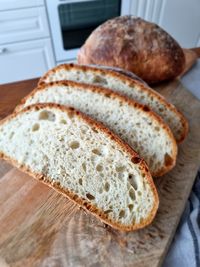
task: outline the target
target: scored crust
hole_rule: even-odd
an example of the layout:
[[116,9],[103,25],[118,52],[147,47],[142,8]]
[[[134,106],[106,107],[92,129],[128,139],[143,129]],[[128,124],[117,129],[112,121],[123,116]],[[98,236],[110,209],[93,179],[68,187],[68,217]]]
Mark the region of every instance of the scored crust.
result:
[[46,108],[52,108],[57,109],[60,111],[72,114],[72,113],[80,119],[84,121],[89,125],[96,129],[97,131],[101,131],[106,134],[109,139],[114,141],[119,148],[126,152],[130,156],[132,163],[137,162],[137,164],[140,164],[141,169],[141,173],[145,173],[145,180],[149,185],[153,193],[154,201],[154,206],[149,214],[149,216],[140,223],[136,225],[124,225],[118,222],[111,220],[108,216],[104,211],[96,207],[89,202],[85,199],[80,197],[74,193],[66,189],[64,189],[57,183],[50,182],[47,177],[40,173],[36,173],[29,168],[4,154],[3,152],[0,152],[0,158],[6,160],[24,172],[30,175],[36,179],[51,187],[85,209],[85,210],[89,211],[94,215],[107,224],[119,230],[124,231],[131,231],[139,229],[144,227],[151,223],[155,216],[159,205],[159,201],[158,194],[147,166],[144,160],[140,158],[138,154],[127,144],[121,140],[121,139],[102,124],[94,120],[88,116],[75,109],[71,107],[63,106],[58,104],[48,103],[49,104],[43,103],[45,104],[35,104],[27,107],[21,111],[15,112],[1,121],[0,124],[1,125],[24,113],[28,111],[34,110],[38,110]]
[[177,145],[173,135],[168,125],[164,123],[162,119],[147,106],[140,104],[129,98],[125,96],[113,91],[109,89],[105,89],[105,88],[93,85],[88,85],[88,84],[71,81],[65,81],[67,80],[63,81],[52,82],[48,84],[43,84],[39,86],[39,87],[35,89],[28,95],[23,99],[22,99],[20,104],[16,107],[16,111],[22,109],[24,104],[26,103],[27,99],[34,97],[35,94],[40,90],[45,90],[45,89],[55,85],[59,86],[66,86],[77,87],[81,90],[84,90],[97,93],[110,98],[119,100],[134,108],[136,108],[145,112],[148,112],[149,117],[152,119],[157,121],[162,129],[166,132],[165,133],[169,138],[172,142],[173,146],[173,151],[172,160],[164,166],[158,171],[154,173],[151,174],[156,177],[161,176],[163,175],[174,167],[176,162],[177,150]]
[[146,85],[142,82],[139,81],[139,80],[124,73],[122,73],[109,69],[105,69],[98,67],[86,65],[82,65],[72,63],[68,64],[62,64],[48,71],[45,75],[41,77],[38,83],[39,86],[47,82],[44,81],[50,76],[54,74],[58,71],[62,69],[66,70],[67,71],[72,69],[79,70],[84,72],[91,71],[97,74],[101,75],[105,75],[109,74],[111,77],[119,79],[126,84],[128,84],[128,86],[133,87],[137,86],[138,90],[146,92],[147,95],[154,98],[155,99],[163,105],[169,110],[174,113],[174,116],[178,117],[180,121],[182,126],[182,130],[179,136],[179,138],[176,138],[177,143],[181,143],[186,137],[188,133],[188,123],[186,119],[182,113],[172,104],[167,101],[164,97],[157,92]]

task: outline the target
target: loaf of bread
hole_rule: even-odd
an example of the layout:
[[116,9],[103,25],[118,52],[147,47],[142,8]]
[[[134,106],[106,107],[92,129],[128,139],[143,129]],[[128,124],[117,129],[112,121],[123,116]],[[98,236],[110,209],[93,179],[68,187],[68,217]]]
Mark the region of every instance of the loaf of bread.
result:
[[185,59],[183,51],[179,45],[170,35],[157,25],[133,16],[121,16],[108,20],[93,31],[79,51],[78,58],[78,63],[83,64],[95,64],[118,67],[122,68],[135,73],[149,84],[156,83],[174,78],[180,74],[183,70],[185,65]]
[[131,74],[118,69],[117,72],[110,69],[106,69],[95,66],[87,66],[75,64],[63,64],[49,71],[40,79],[39,84],[47,83],[52,81],[65,80],[79,81],[85,83],[99,85],[103,87],[112,89],[113,91],[117,91],[142,104],[147,105],[156,113],[168,124],[174,135],[176,140],[178,143],[182,142],[185,138],[187,134],[188,130],[188,125],[187,121],[184,117],[175,107],[175,106],[167,102],[165,98],[141,82]]
[[175,166],[177,150],[176,142],[168,126],[162,122],[162,120],[150,110],[147,106],[143,106],[116,93],[110,90],[95,86],[69,81],[63,81],[42,85],[23,100],[21,105],[17,107],[17,111],[25,107],[37,103],[56,103],[73,107],[101,122],[117,134],[144,158],[148,165],[153,176],[160,176],[172,169]]
[[53,188],[102,220],[113,227],[125,231],[129,231],[144,227],[150,223],[155,216],[158,206],[158,196],[149,171],[145,163],[129,146],[124,143],[115,135],[102,125],[94,121],[88,117],[73,109],[53,104],[40,104],[31,106],[18,113],[14,113],[0,123],[0,157],[7,160],[17,167]]

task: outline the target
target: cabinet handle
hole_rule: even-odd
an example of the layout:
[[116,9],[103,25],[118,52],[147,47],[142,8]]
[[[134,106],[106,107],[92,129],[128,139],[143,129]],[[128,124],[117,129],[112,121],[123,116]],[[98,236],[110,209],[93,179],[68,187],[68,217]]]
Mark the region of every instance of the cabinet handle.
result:
[[7,52],[7,48],[0,48],[0,54],[3,54]]

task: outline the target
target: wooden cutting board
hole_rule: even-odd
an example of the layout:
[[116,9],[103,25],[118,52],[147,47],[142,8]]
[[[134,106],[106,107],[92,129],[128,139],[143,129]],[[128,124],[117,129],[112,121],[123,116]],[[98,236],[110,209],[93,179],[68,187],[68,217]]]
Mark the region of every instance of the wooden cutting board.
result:
[[[200,102],[191,93],[187,91],[178,80],[163,84],[156,88],[160,93],[164,95],[182,111],[188,119],[190,128],[188,136],[184,143],[179,146],[179,152],[176,166],[171,172],[155,181],[160,197],[160,206],[154,222],[147,228],[131,233],[123,233],[106,226],[97,219],[76,206],[58,193],[24,174],[2,161],[0,163],[0,266],[13,266],[70,267],[108,267],[126,267],[135,266],[142,267],[149,266],[153,267],[161,265],[174,234],[193,184],[200,162]],[[189,54],[190,62],[191,68],[191,58]]]

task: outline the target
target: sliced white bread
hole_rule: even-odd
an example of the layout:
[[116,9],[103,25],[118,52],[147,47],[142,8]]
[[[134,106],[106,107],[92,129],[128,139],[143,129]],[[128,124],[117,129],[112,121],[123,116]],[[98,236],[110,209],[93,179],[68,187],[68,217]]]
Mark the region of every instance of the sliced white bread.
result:
[[69,81],[61,81],[42,85],[22,100],[22,104],[15,110],[19,110],[29,105],[37,103],[56,103],[73,107],[101,122],[108,127],[130,145],[133,149],[137,151],[140,156],[145,159],[153,176],[160,176],[169,171],[175,165],[177,152],[177,147],[176,142],[168,126],[155,114],[146,106],[144,106],[117,93],[110,90],[91,85]]
[[119,69],[113,70],[109,68],[101,68],[93,65],[89,66],[74,64],[63,64],[49,71],[40,79],[39,84],[62,80],[69,80],[87,83],[92,84],[99,85],[103,87],[108,88],[121,93],[133,99],[142,104],[147,105],[163,119],[169,126],[174,134],[175,138],[178,143],[182,142],[185,138],[187,134],[188,130],[188,125],[187,121],[183,115],[176,109],[174,105],[170,104],[165,98],[143,83],[136,78],[128,72]]
[[53,188],[92,213],[106,223],[118,229],[125,231],[131,231],[148,225],[153,219],[156,213],[158,206],[158,196],[149,171],[144,161],[128,145],[124,143],[115,135],[102,125],[94,121],[88,117],[73,109],[53,104],[38,104],[26,108],[21,112],[12,114],[12,115],[0,122],[0,157],[7,160],[20,169]]

